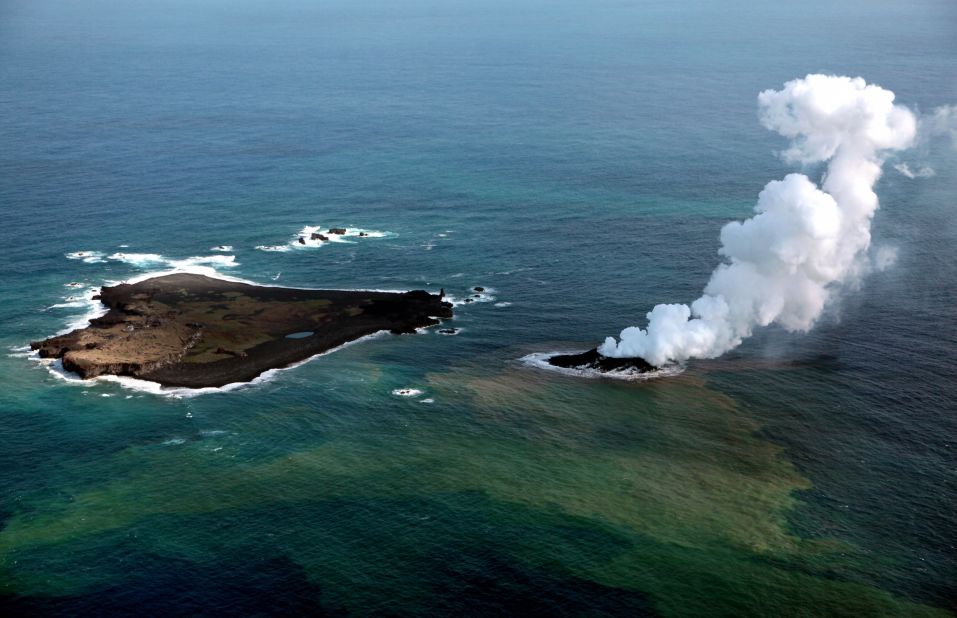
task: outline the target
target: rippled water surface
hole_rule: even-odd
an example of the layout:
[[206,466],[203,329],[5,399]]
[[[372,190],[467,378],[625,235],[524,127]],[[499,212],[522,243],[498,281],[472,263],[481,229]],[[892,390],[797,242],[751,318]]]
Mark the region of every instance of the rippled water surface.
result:
[[[720,225],[748,215],[763,184],[792,170],[773,155],[785,145],[756,121],[756,94],[812,71],[863,75],[922,113],[957,101],[957,13],[950,2],[817,2],[756,8],[752,3],[560,2],[263,3],[253,2],[11,2],[0,4],[0,301],[0,604],[6,612],[60,615],[153,611],[163,615],[297,613],[420,615],[948,615],[957,597],[957,446],[957,227],[954,223],[956,153],[946,136],[930,138],[885,166],[873,243],[897,254],[897,264],[845,293],[814,332],[802,336],[769,329],[723,359],[691,363],[678,375],[642,382],[580,378],[547,372],[519,360],[531,353],[583,349],[635,322],[656,303],[693,300],[716,263]],[[379,289],[443,288],[457,302],[454,338],[436,332],[370,338],[240,388],[191,396],[112,381],[73,382],[28,358],[22,346],[81,321],[102,284],[186,267],[271,285]],[[321,242],[310,235],[340,225],[356,233]],[[892,168],[903,162],[936,175],[912,180]]]

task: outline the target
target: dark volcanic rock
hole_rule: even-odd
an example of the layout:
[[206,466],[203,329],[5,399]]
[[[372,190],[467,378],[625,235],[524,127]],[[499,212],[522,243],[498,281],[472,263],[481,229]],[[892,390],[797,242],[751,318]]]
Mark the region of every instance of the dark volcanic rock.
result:
[[324,242],[330,240],[326,236],[320,233],[315,232],[311,234],[311,240],[319,240]]
[[305,240],[301,235],[298,239],[298,243],[304,245],[306,244]]
[[334,227],[329,229],[327,233],[339,235],[343,235],[347,233],[347,229],[345,228],[338,228]]
[[484,292],[485,290],[485,288],[481,286],[476,286],[472,289],[476,292]]
[[558,367],[576,369],[590,369],[605,372],[617,372],[626,371],[643,372],[652,371],[657,368],[640,358],[620,358],[606,357],[598,353],[597,349],[592,349],[579,354],[556,355],[548,359],[549,364]]

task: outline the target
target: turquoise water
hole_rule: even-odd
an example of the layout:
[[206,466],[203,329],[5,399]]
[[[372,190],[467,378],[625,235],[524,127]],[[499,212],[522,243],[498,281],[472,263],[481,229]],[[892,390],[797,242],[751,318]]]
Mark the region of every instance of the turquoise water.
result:
[[[750,3],[556,2],[330,3],[100,2],[10,2],[0,5],[0,240],[4,255],[0,296],[0,603],[11,613],[210,613],[684,615],[903,615],[953,612],[957,577],[955,506],[957,231],[953,217],[957,155],[946,137],[931,138],[886,166],[874,244],[898,249],[897,265],[844,294],[816,331],[801,337],[769,329],[721,360],[691,363],[680,376],[643,383],[574,379],[525,367],[517,360],[531,352],[583,349],[635,322],[656,303],[693,300],[714,268],[721,224],[748,215],[763,184],[792,170],[773,155],[786,144],[756,122],[756,94],[813,71],[860,75],[896,92],[899,101],[923,112],[957,101],[957,13],[951,2],[825,2],[755,7]],[[88,309],[79,298],[91,288],[185,263],[265,284],[313,287],[444,290],[462,300],[475,285],[488,288],[483,301],[456,309],[457,335],[384,336],[352,345],[244,388],[189,398],[159,395],[108,382],[71,384],[17,352],[30,341],[59,331]],[[293,246],[306,226],[361,228],[379,234],[311,247]],[[934,167],[932,178],[906,179],[892,164]]]

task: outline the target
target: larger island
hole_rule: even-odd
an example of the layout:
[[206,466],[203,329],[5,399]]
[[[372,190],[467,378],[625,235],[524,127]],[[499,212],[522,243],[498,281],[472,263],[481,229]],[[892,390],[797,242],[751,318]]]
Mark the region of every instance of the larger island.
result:
[[439,296],[425,291],[395,292],[320,290],[260,286],[179,272],[134,283],[103,287],[98,299],[110,309],[105,315],[91,320],[88,327],[30,344],[43,358],[61,358],[65,369],[88,379],[107,374],[135,377],[169,386],[200,388],[249,381],[269,369],[287,366],[375,332],[412,333],[418,328],[438,324],[441,318],[452,318],[452,305]]

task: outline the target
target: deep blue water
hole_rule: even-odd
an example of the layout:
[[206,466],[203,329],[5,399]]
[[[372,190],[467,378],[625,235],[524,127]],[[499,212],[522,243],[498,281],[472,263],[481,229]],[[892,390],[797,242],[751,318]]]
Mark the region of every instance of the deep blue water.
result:
[[[573,379],[529,369],[516,361],[528,352],[582,348],[637,322],[654,304],[695,299],[717,261],[718,231],[727,220],[747,217],[763,184],[793,170],[773,154],[786,145],[756,119],[756,93],[813,71],[857,75],[897,92],[898,101],[924,113],[957,101],[957,7],[946,1],[812,2],[766,6],[743,2],[283,2],[7,2],[0,3],[0,376],[0,603],[15,611],[59,614],[132,612],[146,604],[165,614],[214,613],[684,615],[901,615],[955,607],[957,572],[957,454],[957,223],[957,152],[947,136],[929,138],[884,166],[874,244],[898,248],[898,263],[845,293],[814,332],[801,336],[769,329],[721,360],[691,363],[682,376],[645,383]],[[14,349],[64,328],[83,307],[50,307],[91,287],[168,268],[168,260],[234,255],[223,274],[287,286],[444,289],[460,297],[479,284],[495,299],[457,310],[455,338],[427,334],[362,342],[240,390],[189,398],[160,397],[105,382],[79,386],[59,379]],[[281,252],[255,249],[286,244],[309,225],[360,227],[386,235]],[[936,170],[932,178],[909,179],[892,169],[900,160]],[[115,252],[162,255],[152,262],[107,259]],[[93,264],[65,257],[76,250],[103,253]],[[395,397],[399,388],[421,388],[421,397]]]

